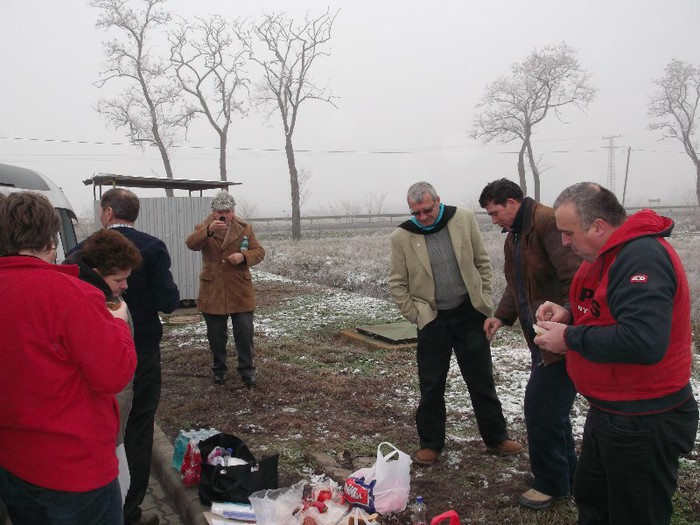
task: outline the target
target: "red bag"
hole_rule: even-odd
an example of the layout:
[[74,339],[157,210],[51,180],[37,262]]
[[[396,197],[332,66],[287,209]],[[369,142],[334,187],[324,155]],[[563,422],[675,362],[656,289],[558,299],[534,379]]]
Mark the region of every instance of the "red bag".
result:
[[433,518],[430,523],[430,525],[437,525],[445,520],[449,518],[449,522],[448,525],[460,525],[460,520],[458,514],[454,510],[450,510]]
[[188,443],[187,448],[185,452],[181,469],[182,482],[185,487],[192,487],[199,484],[201,475],[201,454],[199,448],[198,443],[195,439],[191,438]]

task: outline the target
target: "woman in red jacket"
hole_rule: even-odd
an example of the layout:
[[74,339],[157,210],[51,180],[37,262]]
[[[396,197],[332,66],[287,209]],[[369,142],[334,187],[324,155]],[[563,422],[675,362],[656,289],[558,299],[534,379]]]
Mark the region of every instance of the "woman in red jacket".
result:
[[115,396],[133,377],[136,361],[134,345],[127,323],[125,306],[111,313],[105,306],[104,294],[92,286],[79,280],[77,266],[55,266],[55,244],[59,223],[55,210],[44,196],[28,192],[12,193],[0,203],[0,297],[0,361],[0,468],[0,497],[7,506],[13,525],[61,524],[121,525],[123,521],[121,499],[117,477],[116,438],[120,418]]

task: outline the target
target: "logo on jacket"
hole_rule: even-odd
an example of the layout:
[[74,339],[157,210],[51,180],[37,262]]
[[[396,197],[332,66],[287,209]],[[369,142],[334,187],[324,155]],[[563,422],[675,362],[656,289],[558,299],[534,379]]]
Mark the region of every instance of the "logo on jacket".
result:
[[583,287],[580,292],[579,297],[580,303],[584,303],[590,302],[590,306],[588,309],[580,304],[578,306],[578,310],[586,314],[590,313],[592,316],[599,317],[601,313],[601,306],[599,302],[593,298],[595,293],[593,289]]
[[646,284],[648,281],[648,276],[645,274],[636,274],[630,277],[630,283],[634,284],[635,283],[642,283]]

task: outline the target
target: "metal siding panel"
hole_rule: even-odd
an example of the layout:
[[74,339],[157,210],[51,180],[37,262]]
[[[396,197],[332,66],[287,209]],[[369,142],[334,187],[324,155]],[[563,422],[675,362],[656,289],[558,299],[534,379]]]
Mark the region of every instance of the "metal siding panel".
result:
[[174,279],[180,290],[181,300],[196,300],[198,291],[199,275],[201,268],[201,257],[200,253],[188,249],[185,243],[185,239],[194,229],[195,225],[199,223],[210,213],[212,197],[157,197],[155,198],[140,198],[140,210],[139,217],[135,224],[136,228],[159,238],[166,244],[172,260],[172,271]]

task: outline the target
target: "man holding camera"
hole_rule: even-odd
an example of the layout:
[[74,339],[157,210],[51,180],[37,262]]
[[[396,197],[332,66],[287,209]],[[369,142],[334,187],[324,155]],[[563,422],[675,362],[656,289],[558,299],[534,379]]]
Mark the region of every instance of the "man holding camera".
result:
[[255,296],[249,268],[262,261],[266,252],[258,242],[251,225],[235,214],[235,199],[225,191],[219,191],[212,203],[212,212],[185,240],[188,249],[202,252],[202,265],[197,303],[197,308],[203,314],[207,327],[207,336],[213,357],[214,383],[223,384],[227,379],[226,348],[228,338],[227,327],[228,318],[231,317],[234,340],[238,355],[238,372],[247,388],[256,386],[256,373],[254,364],[253,325],[253,313],[255,306]]

